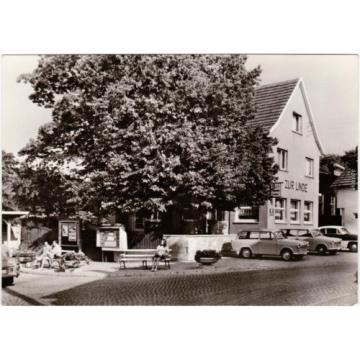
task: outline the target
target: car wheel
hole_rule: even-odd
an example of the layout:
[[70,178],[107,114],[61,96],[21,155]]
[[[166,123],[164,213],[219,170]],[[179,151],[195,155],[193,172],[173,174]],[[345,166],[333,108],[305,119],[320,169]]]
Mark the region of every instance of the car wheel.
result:
[[348,246],[349,250],[352,252],[357,252],[357,244],[355,243],[350,243]]
[[244,258],[251,258],[252,254],[250,249],[246,248],[245,248],[241,250],[241,256]]
[[336,255],[337,254],[337,250],[333,250],[328,252],[332,255]]
[[286,249],[282,251],[281,254],[281,258],[285,261],[290,261],[292,258],[292,254],[291,250],[287,249]]
[[327,251],[327,250],[326,246],[322,245],[320,245],[317,247],[317,251],[319,255],[325,255]]

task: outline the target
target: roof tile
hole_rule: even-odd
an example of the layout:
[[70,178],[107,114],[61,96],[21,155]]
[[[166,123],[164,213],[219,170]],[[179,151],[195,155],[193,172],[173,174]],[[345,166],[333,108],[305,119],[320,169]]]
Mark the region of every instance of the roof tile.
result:
[[333,183],[330,187],[337,188],[356,188],[357,182],[357,180],[356,171],[352,169],[346,169]]
[[255,101],[257,110],[254,119],[248,121],[248,125],[253,126],[261,126],[265,130],[270,130],[272,126],[276,123],[279,117],[299,80],[300,79],[294,79],[292,80],[259,86],[255,91]]

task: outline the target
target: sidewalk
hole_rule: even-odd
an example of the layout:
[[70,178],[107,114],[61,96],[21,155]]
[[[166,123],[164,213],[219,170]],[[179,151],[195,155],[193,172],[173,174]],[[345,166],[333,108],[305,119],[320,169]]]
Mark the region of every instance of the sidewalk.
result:
[[325,266],[343,261],[343,257],[350,254],[339,254],[335,256],[317,256],[309,255],[300,261],[285,262],[280,259],[276,258],[246,259],[238,258],[222,258],[216,263],[210,266],[200,265],[195,262],[175,262],[171,263],[171,269],[166,269],[160,265],[157,272],[151,272],[150,269],[144,269],[141,263],[132,263],[128,265],[126,269],[120,269],[119,264],[114,262],[92,262],[79,268],[72,269],[68,269],[64,272],[57,272],[52,269],[33,269],[21,268],[20,272],[38,275],[59,276],[65,276],[76,277],[74,276],[103,278],[108,276],[125,277],[139,277],[150,276],[152,277],[178,275],[188,275],[209,273],[234,272],[241,271],[245,272],[250,271],[255,271],[296,268],[319,266]]

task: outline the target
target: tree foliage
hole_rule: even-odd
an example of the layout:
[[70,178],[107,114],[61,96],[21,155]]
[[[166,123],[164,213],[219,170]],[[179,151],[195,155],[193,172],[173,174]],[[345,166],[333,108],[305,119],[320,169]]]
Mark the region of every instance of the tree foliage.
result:
[[2,150],[2,208],[7,209],[13,210],[17,209],[17,203],[15,197],[16,193],[14,189],[15,184],[18,182],[19,178],[17,171],[19,165],[18,162],[13,154]]
[[17,203],[21,204],[23,210],[27,210],[34,214],[42,214],[48,216],[71,216],[77,213],[81,210],[81,200],[79,195],[81,191],[81,183],[79,184],[74,175],[70,173],[64,173],[63,168],[44,162],[29,165],[26,161],[20,164],[18,172],[20,181],[16,182],[14,186],[16,193],[16,197]]
[[344,163],[347,167],[352,169],[356,171],[357,173],[358,169],[358,146],[356,146],[355,149],[347,151],[345,153],[342,157],[342,159]]
[[52,109],[53,121],[40,129],[37,139],[33,140],[20,153],[26,155],[29,168],[35,164],[54,164],[58,167],[73,163],[76,179],[81,185],[77,200],[83,210],[96,211],[108,213],[118,209],[125,213],[142,209],[164,211],[170,206],[232,209],[241,203],[262,203],[270,196],[270,189],[276,169],[269,154],[274,143],[261,129],[247,127],[246,122],[255,115],[254,87],[257,83],[260,69],[245,70],[246,57],[237,55],[57,55],[42,57],[34,73],[22,75],[20,80],[31,84],[34,90],[30,97],[33,102],[41,106]]
[[322,156],[320,164],[321,170],[322,171],[329,174],[332,174],[334,170],[334,164],[336,163],[348,168],[355,170],[357,172],[358,168],[357,164],[358,160],[358,148],[356,145],[355,149],[350,150],[345,152],[343,155],[333,154],[329,154]]

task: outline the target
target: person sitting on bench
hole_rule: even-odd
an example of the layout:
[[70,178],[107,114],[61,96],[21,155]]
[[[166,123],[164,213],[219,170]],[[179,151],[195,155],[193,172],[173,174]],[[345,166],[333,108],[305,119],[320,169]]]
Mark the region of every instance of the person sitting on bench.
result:
[[43,269],[46,262],[48,262],[50,268],[51,264],[52,257],[51,254],[51,248],[48,242],[45,242],[42,249],[41,254],[39,257],[37,257],[36,261],[40,261],[40,268]]
[[153,260],[153,265],[151,271],[157,271],[159,262],[161,260],[163,260],[167,258],[169,254],[169,249],[167,246],[166,240],[162,239],[160,245],[157,246],[155,255],[154,256],[152,260]]

